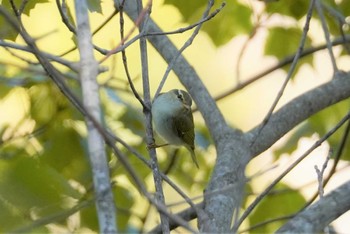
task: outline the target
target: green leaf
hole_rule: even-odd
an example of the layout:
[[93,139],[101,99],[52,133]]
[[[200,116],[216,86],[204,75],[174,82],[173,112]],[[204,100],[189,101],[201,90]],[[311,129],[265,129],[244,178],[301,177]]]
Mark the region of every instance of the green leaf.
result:
[[57,104],[56,99],[54,95],[52,95],[52,89],[50,83],[45,83],[32,86],[29,90],[30,99],[31,103],[31,112],[32,118],[36,120],[39,125],[41,124],[45,124],[51,121],[54,116],[56,115],[57,109]]
[[[249,217],[250,226],[252,226],[271,219],[280,217],[297,212],[304,205],[306,201],[299,191],[294,190],[290,188],[284,184],[277,184],[276,188],[274,193],[271,193],[262,200],[257,206],[253,212]],[[256,233],[272,233],[276,231],[280,226],[284,224],[287,220],[281,220],[266,224],[258,228],[252,230],[249,232]]]
[[[18,157],[6,160],[0,160],[0,203],[7,208],[9,214],[10,212],[9,220],[5,219],[1,219],[1,222],[7,223],[7,221],[11,222],[11,217],[17,216],[24,218],[28,222],[32,216],[41,217],[58,212],[62,211],[67,204],[65,198],[68,197],[77,198],[81,195],[71,187],[67,180],[54,170],[45,164],[34,158],[18,156]],[[13,226],[7,228],[19,228],[25,223],[23,218],[23,222],[19,222]],[[0,225],[0,231],[3,226],[4,225]],[[10,230],[2,230],[6,232]]]
[[[331,130],[347,113],[349,110],[350,102],[349,98],[320,112],[313,116],[308,120],[308,125],[309,123],[311,129],[318,133],[321,137]],[[330,147],[336,151],[338,150],[344,134],[346,124],[330,137],[327,141],[330,145]],[[348,138],[343,151],[341,159],[344,160],[350,161],[350,139]]]
[[85,151],[86,146],[84,141],[82,138],[72,127],[65,125],[63,121],[56,121],[46,129],[45,134],[41,135],[39,139],[42,141],[45,147],[44,149],[44,153],[41,157],[41,159],[54,168],[68,179],[73,179],[86,187],[90,186],[92,178],[91,173],[89,161]]
[[253,26],[251,20],[251,16],[252,12],[250,8],[235,1],[228,1],[226,5],[219,14],[209,21],[203,24],[202,30],[208,33],[208,34],[216,46],[219,46],[224,44],[231,40],[234,37],[241,34],[248,34],[252,32]]
[[[145,178],[151,173],[151,169],[146,165],[139,159],[134,155],[124,149],[124,154],[126,155],[127,159],[132,166],[133,166],[139,177],[140,178]],[[111,160],[111,177],[114,177],[120,175],[126,175],[128,178],[131,184],[137,187],[134,182],[133,178],[131,177],[129,172],[124,168],[126,167],[121,166],[119,161],[117,160]],[[132,147],[138,151],[141,155],[146,156],[145,159],[149,161],[148,154],[145,144],[142,142],[141,144],[137,145],[131,145]],[[113,157],[117,157],[115,156],[113,155]]]
[[[36,4],[46,3],[50,1],[46,0],[32,0],[28,1],[18,0],[13,0],[13,2],[18,11],[19,10],[22,8],[23,8],[23,13],[29,16],[30,15],[30,11],[35,8]],[[1,4],[6,8],[8,9],[12,9],[12,7],[9,0],[3,0]],[[25,3],[25,5],[22,4]]]
[[266,12],[270,13],[271,14],[277,13],[283,15],[289,16],[294,18],[298,20],[302,18],[302,17],[306,15],[308,9],[309,1],[301,0],[284,0],[282,1],[276,1],[266,4]]
[[[291,134],[285,143],[274,151],[275,158],[278,159],[281,154],[286,153],[291,154],[298,146],[298,141],[303,137],[308,137],[313,134],[318,133],[320,137],[324,136],[328,132],[344,117],[349,110],[350,100],[346,100],[325,109],[309,118],[306,122],[299,126],[297,130]],[[338,150],[346,127],[342,127],[327,140],[333,150],[336,151]],[[350,138],[348,138],[343,151],[341,159],[344,160],[350,161]]]
[[[251,14],[252,12],[250,8],[246,6],[235,1],[228,1],[223,9],[213,18],[203,24],[202,30],[207,33],[216,46],[222,45],[226,43],[234,37],[240,34],[247,34],[251,32],[253,27],[251,20]],[[189,24],[192,24],[200,20],[207,6],[207,1],[203,0],[190,1],[182,0],[165,0],[164,4],[170,4],[174,6],[179,10],[182,15],[185,22]],[[219,2],[213,5],[212,12],[220,7],[221,2]]]
[[11,26],[3,16],[4,15],[0,14],[0,39],[4,40],[6,39],[11,41],[15,41],[16,37],[18,36],[18,32]]
[[196,15],[197,15],[203,12],[207,4],[207,1],[205,0],[197,0],[193,1],[181,0],[165,0],[164,3],[165,4],[172,5],[177,8],[183,17],[184,21],[187,22],[192,22],[192,24],[194,20],[193,16]]
[[342,0],[336,8],[337,10],[341,12],[344,17],[345,15],[345,18],[350,16],[350,1],[347,0],[343,0],[343,2]]
[[90,12],[94,12],[101,13],[102,15],[101,1],[99,0],[87,0],[87,2],[88,8]]
[[[269,33],[266,40],[265,49],[265,54],[274,56],[280,60],[281,60],[291,55],[296,53],[299,47],[302,36],[302,31],[298,28],[293,28],[275,27],[269,29]],[[306,63],[312,65],[313,59],[312,55],[299,59],[295,72],[296,74],[300,66]],[[311,39],[307,36],[305,43],[304,48],[311,45]],[[282,68],[288,71],[290,66]]]
[[120,116],[119,121],[121,121],[125,127],[132,131],[134,134],[139,136],[143,138],[145,135],[144,118],[141,110],[138,109],[133,107],[130,105],[128,105],[125,109],[124,107],[125,112]]
[[88,206],[80,211],[80,218],[81,226],[87,228],[88,228],[96,232],[100,231],[99,230],[98,219],[96,211],[96,206]]
[[[131,208],[134,203],[134,199],[131,195],[128,189],[118,185],[114,185],[113,190],[114,198],[117,210],[117,218],[118,230],[125,233],[130,216],[132,213],[130,212]],[[95,206],[90,206],[80,211],[81,225],[95,231],[99,231],[98,219]]]
[[117,216],[117,220],[118,230],[124,233],[127,229],[129,219],[132,214],[131,209],[135,201],[129,190],[129,189],[126,188],[118,185],[114,185],[113,190],[114,198],[116,203],[118,215]]

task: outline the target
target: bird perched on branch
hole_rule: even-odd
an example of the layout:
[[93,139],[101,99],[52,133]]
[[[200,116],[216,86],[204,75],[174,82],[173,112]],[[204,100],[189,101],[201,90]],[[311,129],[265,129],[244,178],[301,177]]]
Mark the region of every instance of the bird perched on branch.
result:
[[185,146],[190,153],[193,161],[196,165],[198,169],[199,168],[197,160],[195,154],[194,137],[195,139],[193,117],[191,109],[192,101],[191,97],[186,91],[178,89],[173,89],[156,97],[152,105],[152,116],[155,130],[168,144],[179,146]]

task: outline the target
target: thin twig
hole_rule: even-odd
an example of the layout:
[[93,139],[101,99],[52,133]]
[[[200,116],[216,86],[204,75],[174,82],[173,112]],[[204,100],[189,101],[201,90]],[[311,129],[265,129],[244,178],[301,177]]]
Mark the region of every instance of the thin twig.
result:
[[282,216],[276,218],[272,218],[259,223],[253,225],[248,228],[238,231],[239,234],[247,232],[251,232],[253,230],[268,224],[275,222],[282,221],[293,218],[296,215],[294,214],[290,215]]
[[20,16],[23,12],[26,6],[29,1],[30,0],[23,0],[21,3],[21,4],[18,11],[19,13]]
[[[76,64],[66,60],[58,56],[53,55],[46,52],[41,52],[45,57],[51,61],[53,61],[65,66],[69,68],[73,71],[77,72],[78,71],[78,67]],[[22,51],[28,52],[34,54],[33,50],[30,47],[21,45],[14,43],[8,42],[1,40],[0,41],[0,46],[5,47],[11,48]],[[33,63],[35,62],[32,62],[28,61],[28,62]]]
[[75,34],[76,32],[75,26],[71,24],[71,23],[68,16],[67,9],[66,1],[64,0],[62,0],[62,5],[60,1],[61,0],[56,0],[56,4],[60,15],[62,20],[62,21],[68,29],[70,31]]
[[[214,98],[217,102],[244,88],[248,86],[258,80],[273,72],[278,69],[283,67],[289,64],[294,60],[295,54],[288,56],[283,59],[276,64],[266,69],[258,74],[246,79],[247,80],[226,91],[215,97]],[[324,49],[328,47],[325,43],[324,45],[320,45],[315,47],[311,47],[303,50],[302,54],[301,52],[300,58],[304,57],[316,52]],[[350,42],[350,35],[345,35],[337,38],[332,41],[332,46],[342,45]],[[195,110],[192,111],[196,111],[196,108]]]
[[190,46],[199,32],[200,29],[202,25],[206,20],[204,19],[214,17],[225,5],[224,1],[219,8],[212,14],[209,14],[210,10],[214,4],[214,0],[209,0],[208,3],[207,7],[202,16],[202,18],[197,25],[194,31],[190,37],[178,51],[176,55],[175,55],[170,63],[169,63],[164,75],[160,83],[154,96],[157,97],[161,91],[164,85],[169,74],[176,62],[178,58],[183,52],[184,50]]
[[[92,35],[94,35],[100,31],[106,24],[112,20],[115,15],[119,12],[116,8],[115,10],[111,15],[107,17],[107,19],[103,22],[94,30],[93,29]],[[93,47],[100,53],[104,55],[108,53],[108,50],[105,50],[96,46]],[[69,53],[77,49],[77,47],[75,46],[70,49],[66,51],[59,55],[62,56],[67,55]],[[62,0],[64,1],[66,0]],[[64,10],[64,7],[63,8]]]
[[324,34],[327,46],[328,51],[331,61],[333,69],[334,74],[337,74],[339,70],[338,69],[335,58],[332,48],[331,44],[330,35],[325,18],[323,13],[323,9],[320,1],[318,0],[316,0],[315,5],[317,11],[320,19]]
[[[118,232],[116,220],[118,216],[115,205],[114,198],[110,181],[110,174],[108,164],[108,158],[106,153],[104,140],[102,136],[89,118],[85,118],[85,122],[88,134],[87,135],[87,147],[93,179],[94,190],[98,198],[95,202],[97,215],[99,224],[99,231],[102,233],[114,233]],[[98,64],[94,56],[94,52],[92,40],[92,35],[89,21],[88,8],[87,4],[85,0],[77,0],[74,1],[76,21],[76,32],[79,55],[80,55],[79,67],[80,69],[79,73],[80,83],[82,90],[82,94],[83,104],[88,112],[91,114],[98,123],[102,123],[103,121],[99,94],[97,81],[98,71]]]
[[[147,34],[144,30],[140,33],[135,36],[128,41],[127,42],[128,39],[134,31],[139,24],[139,20],[135,20],[135,25],[114,49],[111,50],[107,53],[102,53],[105,55],[118,53],[124,50],[136,41],[140,39],[142,37],[155,36],[159,36],[175,34],[182,33],[186,31],[190,30],[198,25],[207,21],[214,17],[220,10],[218,9],[215,11],[207,17],[198,22],[183,28],[180,28],[176,30],[167,32],[147,32]],[[105,59],[104,59],[100,61],[100,63],[104,62]]]
[[20,14],[15,4],[14,0],[10,0],[10,4],[15,16],[17,17],[18,20],[20,18]]
[[112,20],[115,15],[119,13],[119,10],[118,9],[114,9],[113,13],[104,20],[105,21],[101,23],[92,33],[92,35],[95,35],[96,34],[102,29]]
[[[204,202],[197,204],[195,209],[192,208],[184,210],[175,214],[181,217],[183,217],[184,220],[189,221],[194,219],[197,217],[197,213],[196,210],[202,210],[204,207]],[[160,225],[157,225],[157,226],[151,229],[148,233],[161,234],[163,233]],[[180,226],[176,223],[171,221],[170,224],[170,230],[172,230]]]
[[340,120],[335,127],[325,134],[322,138],[317,141],[302,155],[283,172],[257,197],[249,206],[242,215],[235,226],[234,226],[232,230],[236,233],[239,227],[257,205],[272,189],[276,184],[280,181],[291,171],[303,160],[315,149],[318,147],[332,135],[345,123],[350,120],[350,112],[348,112],[345,116],[345,117]]
[[[109,132],[109,136],[117,142],[118,142],[122,145],[129,151],[133,154],[140,160],[148,167],[152,170],[151,163],[144,157],[135,149],[129,145],[120,138]],[[193,209],[195,208],[195,204],[191,201],[197,198],[190,198],[173,182],[172,181],[165,173],[161,172],[160,173],[160,174],[163,180],[169,184],[180,196],[184,198],[184,199]]]
[[[332,177],[335,173],[339,162],[343,152],[344,152],[347,140],[348,140],[350,133],[350,122],[349,120],[345,130],[339,147],[336,153],[332,167],[327,177],[324,179],[323,184],[324,188],[326,186]],[[317,190],[314,194],[304,206],[301,210],[303,210],[305,209],[315,201],[318,196],[318,192]]]
[[82,210],[87,207],[92,205],[94,203],[95,199],[96,198],[89,198],[91,199],[81,201],[71,208],[51,215],[46,215],[45,217],[35,220],[31,221],[30,224],[27,225],[11,231],[10,233],[28,233],[34,229],[54,222],[58,222],[66,219],[70,216],[77,212]]
[[307,34],[309,30],[309,26],[314,6],[315,0],[311,0],[307,14],[305,25],[304,25],[302,37],[300,41],[299,46],[287,75],[284,82],[275,99],[266,116],[263,121],[263,123],[260,128],[258,132],[250,144],[253,145],[258,138],[261,132],[268,122],[271,116],[277,105],[283,94],[285,89],[291,78],[295,70],[297,64],[302,52],[307,38]]
[[[125,74],[126,74],[129,85],[133,93],[136,98],[140,103],[144,109],[147,108],[143,100],[136,89],[132,80],[130,74],[128,67],[127,60],[126,51],[124,50],[122,50],[122,58]],[[123,8],[125,1],[126,0],[123,0],[119,9],[120,17],[120,30],[121,40],[121,44],[122,46],[125,40],[124,37],[124,15]]]
[[[151,102],[150,87],[149,82],[148,59],[147,45],[146,38],[142,37],[144,38],[140,38],[141,65],[142,67],[142,78],[144,98],[145,105],[143,111],[145,116],[146,134],[146,139],[147,145],[151,145],[154,140],[152,125],[152,117],[150,109]],[[165,199],[162,184],[162,177],[161,177],[155,148],[148,147],[148,152],[150,156],[151,160],[151,165],[156,193],[155,194],[156,201],[165,206]],[[139,28],[140,32],[147,27],[147,20],[148,20],[151,7],[151,0],[150,0],[145,8],[143,8],[141,0],[137,0],[137,6],[139,14],[139,21],[140,19]],[[169,224],[169,217],[163,213],[159,212],[162,229],[162,233],[170,233]],[[147,9],[147,11],[144,10]]]
[[329,161],[331,156],[333,153],[332,149],[330,149],[326,159],[322,166],[321,171],[316,164],[314,167],[316,171],[318,183],[318,191],[320,198],[323,198],[324,192],[324,181],[323,177]]
[[[148,10],[147,6],[141,10],[138,18],[134,24],[134,25],[128,33],[124,36],[124,40],[120,40],[122,41],[115,47],[116,48],[111,50],[106,53],[104,58],[99,61],[99,63],[103,63],[105,61],[112,55],[120,51],[123,51],[119,48],[122,44],[126,43],[125,42],[140,25],[144,19],[146,14],[147,14]],[[137,39],[138,39],[142,36],[140,35]],[[142,30],[141,31],[142,33]]]
[[143,35],[143,36],[147,37],[148,36],[154,36],[169,35],[182,33],[192,29],[204,23],[205,22],[210,20],[216,16],[222,9],[225,6],[226,2],[222,3],[221,7],[217,9],[207,16],[203,18],[197,22],[186,27],[180,28],[176,30],[165,32],[148,32]]
[[109,137],[109,134],[101,125],[85,108],[81,102],[69,88],[65,83],[62,74],[52,66],[46,58],[41,52],[36,45],[33,39],[29,35],[23,26],[19,22],[15,21],[11,15],[7,12],[5,8],[0,5],[0,14],[4,16],[7,21],[15,30],[19,32],[24,40],[32,50],[34,55],[35,55],[43,67],[47,72],[49,76],[58,87],[61,91],[76,108],[80,112],[87,118],[89,118],[99,132],[103,137],[106,143],[113,151],[132,178],[140,192],[161,212],[165,214],[174,222],[192,232],[196,232],[183,219],[176,215],[172,214],[167,211],[167,208],[154,199],[152,195],[147,191],[143,183],[122,152],[116,147],[113,139]]

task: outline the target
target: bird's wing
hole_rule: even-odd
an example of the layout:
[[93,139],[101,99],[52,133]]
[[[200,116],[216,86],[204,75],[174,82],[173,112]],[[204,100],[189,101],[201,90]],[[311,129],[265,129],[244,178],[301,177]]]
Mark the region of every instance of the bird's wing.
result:
[[174,124],[173,126],[178,135],[193,151],[194,149],[194,136],[195,138],[194,129],[193,116],[191,110],[185,109],[183,113],[175,118],[174,120]]

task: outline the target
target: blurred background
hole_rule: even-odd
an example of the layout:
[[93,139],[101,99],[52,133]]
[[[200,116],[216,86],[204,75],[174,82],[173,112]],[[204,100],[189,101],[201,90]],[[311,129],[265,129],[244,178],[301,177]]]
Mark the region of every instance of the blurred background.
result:
[[[0,232],[18,231],[47,232],[74,232],[79,233],[98,232],[96,213],[93,201],[92,182],[86,147],[86,130],[83,116],[72,106],[48,77],[32,55],[19,47],[25,45],[21,37],[14,33],[4,18],[0,18],[0,151]],[[192,44],[183,53],[189,62],[195,69],[214,98],[219,96],[217,104],[228,122],[234,127],[246,132],[261,123],[275,99],[287,75],[291,62],[284,66],[276,65],[281,61],[292,56],[297,51],[305,22],[309,2],[298,0],[268,1],[242,1],[226,1],[226,6],[213,18],[206,22]],[[348,112],[350,102],[346,100],[326,109],[307,120],[250,163],[246,172],[250,180],[247,186],[245,207],[284,170],[339,121]],[[147,158],[142,108],[131,92],[125,74],[121,54],[117,53],[101,63],[102,72],[98,77],[105,124],[117,135]],[[297,211],[317,192],[318,182],[314,166],[321,168],[331,149],[336,153],[345,131],[343,127],[325,143],[315,150],[277,186],[274,193],[265,199],[243,225],[243,229],[273,218],[290,215]],[[24,25],[41,50],[55,56],[53,63],[67,78],[66,82],[77,96],[81,93],[77,73],[58,61],[62,59],[73,64],[80,60],[73,35],[62,21],[55,1],[42,1],[27,6],[22,18]],[[200,170],[194,167],[185,149],[169,147],[157,149],[160,166],[195,202],[199,202],[216,159],[215,150],[201,115],[197,110],[194,114],[196,129],[196,152],[199,158]],[[114,183],[119,229],[128,232],[147,231],[159,223],[157,213],[140,194],[108,148],[110,157],[111,179]],[[333,73],[330,57],[326,49],[321,49],[301,59],[276,109],[296,97],[332,79]],[[163,0],[153,2],[151,17],[165,32],[179,29],[199,21],[207,5],[206,1]],[[113,1],[89,1],[91,30],[104,26],[93,36],[93,43],[99,47],[109,51],[120,44],[119,15],[114,13]],[[324,9],[332,40],[340,39],[342,33],[349,35],[350,0],[324,0]],[[126,49],[128,68],[136,88],[142,95],[142,83],[139,45],[138,40]],[[167,67],[165,62],[150,44],[149,48],[149,71],[152,95],[156,91]],[[349,179],[350,142],[348,141],[334,175],[326,187],[325,192],[330,191]],[[324,33],[318,15],[314,12],[304,48],[315,48],[325,45]],[[154,190],[152,172],[127,150],[123,149],[150,191]],[[165,184],[166,201],[173,213],[188,207],[184,200]],[[348,72],[350,61],[349,52],[344,45],[332,47],[338,68]],[[168,36],[179,49],[192,34],[193,30]],[[350,215],[346,214],[332,224],[339,233],[346,233]],[[176,76],[171,72],[162,91],[183,87]],[[249,231],[254,232],[272,232],[286,220],[280,220]],[[74,3],[67,2],[69,20],[74,23]],[[125,15],[125,33],[131,32],[134,25]],[[270,68],[270,72],[251,83],[247,83]],[[96,51],[96,58],[99,62],[106,56]],[[325,175],[329,172],[335,160],[330,159]],[[217,1],[211,11],[219,9],[222,2]],[[129,38],[137,35],[137,29]],[[2,5],[10,9],[3,0]],[[114,16],[106,23],[108,16]]]

